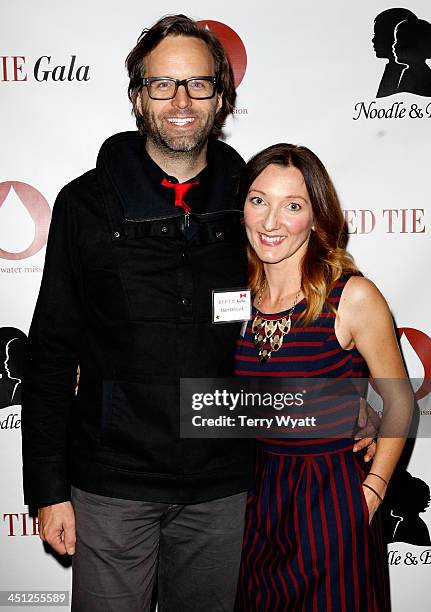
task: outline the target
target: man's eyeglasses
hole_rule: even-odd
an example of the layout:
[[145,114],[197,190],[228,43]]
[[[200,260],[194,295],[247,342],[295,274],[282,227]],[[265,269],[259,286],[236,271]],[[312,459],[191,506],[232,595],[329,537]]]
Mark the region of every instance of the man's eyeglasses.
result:
[[217,77],[213,76],[198,76],[181,80],[167,77],[147,77],[142,78],[142,84],[147,87],[148,94],[151,99],[162,100],[166,100],[173,99],[176,95],[179,86],[184,86],[189,97],[193,99],[209,99],[213,97],[216,91]]

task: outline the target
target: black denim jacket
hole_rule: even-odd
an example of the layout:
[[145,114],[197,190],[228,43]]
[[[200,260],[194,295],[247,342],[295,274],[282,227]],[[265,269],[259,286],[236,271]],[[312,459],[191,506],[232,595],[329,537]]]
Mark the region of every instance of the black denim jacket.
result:
[[[228,377],[233,375],[233,359],[238,324],[212,324],[212,290],[243,287],[247,284],[243,225],[235,197],[238,177],[244,161],[226,144],[211,138],[208,151],[208,196],[204,212],[187,214],[167,201],[146,175],[143,154],[144,140],[137,132],[127,132],[108,139],[101,148],[96,167],[62,189],[54,206],[42,283],[30,331],[23,387],[22,417],[25,502],[38,507],[70,499],[70,484],[98,494],[130,499],[178,503],[192,503],[230,495],[252,487],[253,446],[248,440],[186,439],[179,438],[179,381],[181,377]],[[77,365],[80,369],[79,389],[75,395]]]

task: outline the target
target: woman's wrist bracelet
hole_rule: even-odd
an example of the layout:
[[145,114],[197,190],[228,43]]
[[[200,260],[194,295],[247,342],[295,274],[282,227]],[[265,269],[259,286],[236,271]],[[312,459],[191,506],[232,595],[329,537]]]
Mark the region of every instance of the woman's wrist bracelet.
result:
[[383,481],[386,485],[387,487],[388,485],[388,481],[384,478],[378,474],[372,472],[368,472],[368,475],[372,475],[378,478]]
[[362,486],[363,486],[369,489],[379,498],[380,502],[383,502],[383,498],[381,496],[375,489],[364,482],[363,481]]

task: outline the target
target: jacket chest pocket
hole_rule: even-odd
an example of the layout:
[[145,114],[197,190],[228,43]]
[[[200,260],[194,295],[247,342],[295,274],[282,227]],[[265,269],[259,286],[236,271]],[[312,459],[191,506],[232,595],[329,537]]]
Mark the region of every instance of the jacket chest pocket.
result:
[[171,320],[176,318],[180,310],[181,302],[179,298],[180,281],[178,273],[181,263],[181,247],[170,239],[163,239],[148,237],[126,239],[114,245],[116,265],[123,286],[132,320]]
[[86,262],[83,281],[88,309],[96,321],[102,325],[114,320],[126,320],[129,316],[129,309],[121,276],[118,270],[111,244],[106,241],[96,240],[88,245],[83,255]]
[[113,320],[143,320],[154,319],[163,320],[176,318],[178,307],[178,268],[181,262],[178,246],[173,245],[174,240],[149,237],[133,237],[111,242],[104,241],[94,242],[88,246],[84,255],[87,264],[84,276],[84,285],[90,311],[100,322]]

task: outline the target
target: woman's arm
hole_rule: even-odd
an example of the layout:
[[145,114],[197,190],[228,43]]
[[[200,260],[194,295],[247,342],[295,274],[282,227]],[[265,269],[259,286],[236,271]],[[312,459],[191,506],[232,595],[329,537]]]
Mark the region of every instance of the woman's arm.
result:
[[370,521],[380,502],[379,496],[383,499],[389,481],[401,454],[409,428],[413,407],[413,396],[400,352],[391,315],[385,299],[375,285],[364,277],[352,277],[345,286],[338,309],[338,331],[344,338],[351,339],[348,344],[356,347],[363,357],[383,399],[383,416],[377,443],[377,447],[370,474],[366,476],[364,492],[369,509]]

